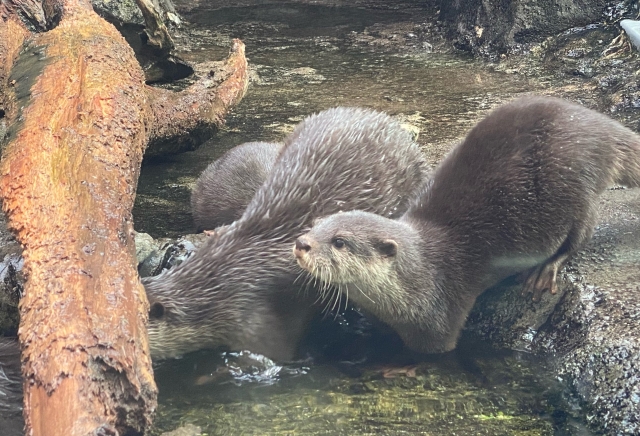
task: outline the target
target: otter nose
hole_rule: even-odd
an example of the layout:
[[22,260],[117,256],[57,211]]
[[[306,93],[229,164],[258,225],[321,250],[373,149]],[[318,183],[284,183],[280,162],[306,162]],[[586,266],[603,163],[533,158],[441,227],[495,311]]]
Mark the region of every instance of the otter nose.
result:
[[297,258],[301,257],[307,252],[311,249],[311,246],[304,237],[299,237],[295,242],[294,250],[294,254]]
[[308,242],[301,237],[297,239],[295,243],[296,249],[302,251],[308,251],[312,248],[311,247]]

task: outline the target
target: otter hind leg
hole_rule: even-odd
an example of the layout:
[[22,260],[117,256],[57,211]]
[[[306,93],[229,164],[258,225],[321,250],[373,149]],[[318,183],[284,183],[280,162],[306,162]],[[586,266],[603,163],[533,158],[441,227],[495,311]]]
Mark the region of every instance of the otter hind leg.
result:
[[570,256],[571,255],[567,252],[560,255],[555,255],[548,261],[532,270],[524,283],[522,294],[524,296],[531,293],[533,301],[539,301],[543,293],[547,290],[552,294],[557,294],[557,272],[561,269],[563,265]]
[[524,281],[522,297],[532,293],[532,298],[535,302],[539,301],[543,293],[547,290],[552,294],[557,294],[557,274],[571,256],[580,249],[591,239],[597,218],[597,209],[595,204],[592,204],[584,214],[582,219],[577,219],[572,227],[563,243],[553,256],[539,266],[528,271],[528,276]]

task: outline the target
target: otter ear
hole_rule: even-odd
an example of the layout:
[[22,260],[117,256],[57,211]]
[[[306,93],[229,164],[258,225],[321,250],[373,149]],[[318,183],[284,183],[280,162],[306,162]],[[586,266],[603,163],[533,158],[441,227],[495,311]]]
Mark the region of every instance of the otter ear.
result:
[[384,256],[389,257],[395,257],[397,254],[397,250],[398,246],[396,242],[392,239],[385,239],[380,241],[377,246],[378,251]]

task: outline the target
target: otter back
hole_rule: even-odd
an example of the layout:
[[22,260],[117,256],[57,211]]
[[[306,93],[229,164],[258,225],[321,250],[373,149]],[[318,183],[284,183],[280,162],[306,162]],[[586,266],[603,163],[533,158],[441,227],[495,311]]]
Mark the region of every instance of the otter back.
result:
[[257,190],[263,183],[271,171],[283,145],[282,143],[248,142],[237,146],[229,150],[218,159],[209,165],[200,175],[192,192],[191,199],[192,214],[198,231],[215,229],[220,226],[230,224],[241,216]]
[[334,215],[320,220],[308,234],[298,239],[294,248],[299,264],[320,279],[336,285],[356,303],[396,329],[409,347],[422,352],[438,352],[452,349],[477,296],[484,290],[510,275],[525,271],[524,294],[532,293],[536,301],[545,290],[556,292],[556,273],[571,255],[590,240],[597,218],[599,193],[612,184],[618,183],[633,187],[640,187],[640,137],[614,120],[584,107],[555,98],[525,97],[497,108],[472,129],[462,143],[453,149],[436,169],[431,181],[400,220],[394,221],[361,212]]
[[280,359],[290,358],[314,308],[315,295],[301,292],[295,282],[301,272],[290,256],[290,244],[319,216],[358,208],[393,218],[400,216],[408,208],[408,199],[416,195],[427,174],[422,154],[408,132],[386,114],[370,110],[353,108],[335,108],[307,117],[286,140],[283,151],[265,182],[259,189],[242,216],[216,238],[211,238],[189,259],[181,265],[161,275],[143,280],[152,308],[149,331],[151,349],[153,357],[169,357],[197,349],[225,345],[234,349],[247,349]]

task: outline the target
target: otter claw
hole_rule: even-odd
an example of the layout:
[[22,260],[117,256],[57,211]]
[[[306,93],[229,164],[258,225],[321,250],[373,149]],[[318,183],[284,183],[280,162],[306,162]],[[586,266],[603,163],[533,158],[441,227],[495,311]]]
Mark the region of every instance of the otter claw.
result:
[[525,281],[521,296],[525,296],[530,293],[533,294],[531,299],[535,302],[539,302],[543,294],[547,289],[552,294],[557,294],[557,285],[556,280],[558,267],[554,261],[534,269]]

